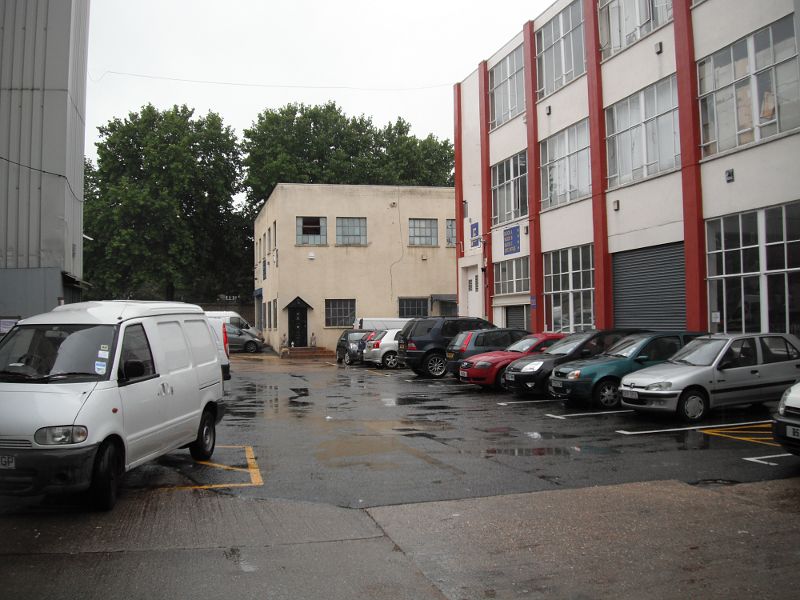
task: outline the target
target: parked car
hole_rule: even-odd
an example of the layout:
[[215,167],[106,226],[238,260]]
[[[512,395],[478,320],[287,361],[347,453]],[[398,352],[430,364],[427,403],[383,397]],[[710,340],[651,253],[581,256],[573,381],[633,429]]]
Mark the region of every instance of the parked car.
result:
[[230,351],[243,351],[249,353],[254,353],[261,352],[265,345],[263,341],[249,330],[241,329],[229,323],[225,323],[224,327],[227,335],[228,344]]
[[232,311],[206,311],[206,317],[220,319],[224,322],[234,326],[238,329],[247,331],[255,337],[263,340],[263,338],[258,330],[243,318],[239,313]]
[[389,369],[394,369],[399,366],[398,351],[398,343],[396,337],[401,329],[390,329],[377,332],[373,339],[366,343],[366,348],[363,355],[363,361],[373,363]]
[[647,368],[623,377],[621,385],[622,406],[637,410],[675,413],[686,422],[697,422],[703,420],[713,408],[742,404],[757,403],[780,399],[785,389],[795,383],[800,375],[800,340],[789,334],[770,333],[766,334],[714,334],[696,338],[663,364]]
[[664,362],[691,340],[703,334],[687,332],[666,332],[652,333],[644,332],[630,335],[620,340],[612,347],[603,353],[591,358],[568,362],[557,366],[550,377],[550,392],[554,397],[572,400],[592,401],[596,406],[609,409],[620,407],[619,384],[623,376],[638,370]]
[[441,377],[445,374],[447,365],[445,353],[448,344],[459,332],[470,330],[496,328],[493,324],[483,319],[475,317],[439,317],[414,318],[402,328],[398,338],[398,354],[400,361],[420,376]]
[[447,371],[458,377],[460,363],[465,359],[474,355],[507,348],[508,346],[531,333],[525,330],[509,328],[497,328],[488,330],[476,330],[460,332],[446,347]]
[[343,331],[337,342],[335,353],[336,353],[336,362],[350,365],[361,360],[363,349],[359,352],[359,343],[365,335],[373,332],[373,330],[352,329]]
[[540,353],[565,336],[560,333],[539,333],[524,337],[504,349],[475,355],[466,360],[460,362],[458,375],[461,382],[475,384],[485,388],[492,387],[499,389],[505,387],[505,368],[512,362],[528,354]]
[[505,386],[517,393],[531,392],[546,395],[549,391],[549,379],[554,368],[561,364],[581,358],[589,358],[601,353],[612,346],[622,338],[641,330],[627,329],[615,329],[611,330],[593,330],[571,334],[555,343],[540,354],[533,355],[516,360],[507,366],[505,373]]
[[218,351],[205,315],[199,306],[173,302],[104,301],[67,304],[46,313],[23,319],[0,341],[0,490],[5,494],[21,495],[86,491],[93,507],[107,511],[115,505],[120,478],[124,472],[180,448],[188,447],[194,460],[209,460],[215,448],[215,427],[223,413],[223,382]]
[[793,454],[800,456],[800,382],[788,388],[783,394],[778,407],[778,411],[774,418],[772,429],[774,439],[787,451]]

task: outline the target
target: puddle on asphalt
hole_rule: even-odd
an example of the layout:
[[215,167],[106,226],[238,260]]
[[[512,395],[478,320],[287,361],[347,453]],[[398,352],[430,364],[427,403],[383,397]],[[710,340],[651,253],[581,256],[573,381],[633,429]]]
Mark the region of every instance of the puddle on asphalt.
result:
[[532,457],[563,456],[586,455],[611,455],[620,453],[615,449],[606,447],[594,446],[575,446],[571,447],[522,447],[500,448],[486,448],[484,457],[499,456]]
[[254,572],[258,570],[258,568],[247,561],[242,557],[241,552],[239,548],[233,547],[223,552],[225,558],[232,562],[243,572]]
[[441,398],[422,394],[418,394],[416,395],[412,395],[400,396],[396,398],[382,398],[381,401],[384,406],[388,407],[412,405],[416,405],[428,403],[428,402],[441,401]]

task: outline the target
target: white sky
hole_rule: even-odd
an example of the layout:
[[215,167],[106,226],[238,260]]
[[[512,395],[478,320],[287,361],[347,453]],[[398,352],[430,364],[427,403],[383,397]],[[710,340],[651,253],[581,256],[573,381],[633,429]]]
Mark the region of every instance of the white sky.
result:
[[[240,136],[261,111],[297,101],[312,105],[334,100],[350,116],[364,114],[380,127],[400,116],[410,122],[413,135],[453,139],[453,84],[461,81],[523,29],[524,23],[538,16],[554,0],[406,0],[399,2],[365,0],[91,0],[87,92],[86,155],[96,162],[97,127],[116,117],[123,118],[149,102],[161,109],[184,103],[201,115],[214,110]],[[157,78],[228,82],[250,85],[221,85],[172,81]],[[115,72],[148,76],[120,75]]]

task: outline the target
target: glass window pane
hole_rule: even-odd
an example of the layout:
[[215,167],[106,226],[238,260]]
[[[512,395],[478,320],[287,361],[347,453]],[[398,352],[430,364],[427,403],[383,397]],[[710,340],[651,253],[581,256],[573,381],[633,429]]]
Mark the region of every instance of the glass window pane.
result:
[[664,171],[675,167],[675,150],[673,144],[673,126],[672,113],[668,113],[658,117],[658,171]]
[[738,144],[745,144],[754,141],[752,98],[750,80],[745,80],[735,85],[737,116],[737,124],[739,133],[738,140]]
[[724,330],[723,326],[724,322],[724,280],[709,280],[709,316],[710,330],[713,334]]
[[757,83],[758,105],[759,123],[765,123],[774,120],[776,116],[776,102],[773,78],[773,72],[771,69],[758,74],[756,82]]
[[701,127],[702,143],[705,144],[716,139],[715,123],[714,100],[713,96],[709,96],[701,99],[700,103],[701,119]]
[[727,332],[743,332],[742,309],[741,295],[742,293],[741,279],[737,277],[725,279],[725,327]]
[[773,332],[788,332],[786,320],[786,283],[784,274],[768,275],[767,282],[768,293],[767,295],[769,304],[768,309],[768,331]]
[[783,207],[776,207],[765,210],[766,224],[766,242],[768,243],[782,241],[784,240],[783,226]]
[[759,70],[772,64],[772,52],[770,40],[770,32],[769,27],[763,30],[758,32],[754,35],[754,44],[756,65],[756,69]]
[[743,279],[744,289],[744,305],[745,331],[750,332],[761,332],[760,289],[760,281],[759,277],[747,277]]
[[753,273],[759,271],[759,250],[757,247],[753,247],[742,250],[742,273]]
[[785,245],[781,243],[766,246],[767,268],[768,271],[784,269],[785,267]]
[[717,251],[722,249],[722,236],[721,232],[722,226],[720,218],[707,221],[707,248],[709,252]]
[[699,94],[703,95],[713,90],[714,86],[712,64],[711,58],[709,58],[698,62],[698,86]]
[[711,277],[721,275],[723,274],[722,261],[724,255],[720,252],[717,252],[708,254],[708,276]]
[[786,245],[787,268],[796,268],[800,267],[800,242],[791,242]]
[[724,252],[724,262],[725,274],[736,274],[741,273],[741,250],[730,250]]
[[800,240],[800,203],[793,203],[785,206],[786,222],[786,234],[787,240]]
[[734,43],[732,48],[734,69],[734,78],[738,79],[748,74],[749,70],[747,44],[747,38]]
[[723,218],[724,245],[725,249],[740,248],[740,236],[739,215],[734,215]]
[[713,55],[713,60],[715,79],[715,85],[716,89],[729,85],[733,80],[733,73],[731,53],[731,48],[727,47]]
[[800,79],[798,75],[798,60],[795,58],[776,67],[777,92],[779,116],[779,126],[781,131],[787,131],[800,126]]
[[757,213],[752,212],[750,213],[743,213],[741,216],[741,228],[742,246],[753,246],[758,244],[758,234]]
[[795,54],[796,50],[796,46],[793,19],[793,15],[789,15],[772,25],[772,40],[775,57],[775,62],[779,62]]
[[800,273],[787,273],[788,289],[787,297],[788,311],[789,333],[796,335],[800,334]]
[[734,109],[734,98],[733,87],[731,86],[718,91],[715,95],[715,112],[717,123],[717,139],[719,151],[722,151],[736,147],[736,129]]

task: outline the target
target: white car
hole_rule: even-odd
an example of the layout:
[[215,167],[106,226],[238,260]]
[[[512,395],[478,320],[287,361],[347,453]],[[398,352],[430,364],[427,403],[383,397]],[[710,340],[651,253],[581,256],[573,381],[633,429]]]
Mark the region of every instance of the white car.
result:
[[399,364],[398,355],[398,342],[395,338],[401,329],[389,329],[378,333],[373,339],[366,343],[366,347],[363,354],[363,361],[373,363],[391,369],[397,368]]
[[107,511],[115,505],[120,476],[126,471],[179,448],[188,447],[194,460],[209,460],[215,448],[216,426],[223,414],[223,378],[218,349],[205,314],[199,306],[172,302],[105,301],[70,304],[20,321],[0,342],[0,489],[4,494],[25,495],[88,490],[93,507]]
[[787,451],[793,454],[800,456],[800,382],[786,389],[780,401],[777,414],[774,417],[773,427],[772,425],[774,439]]

